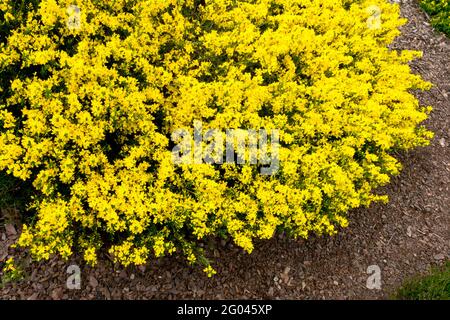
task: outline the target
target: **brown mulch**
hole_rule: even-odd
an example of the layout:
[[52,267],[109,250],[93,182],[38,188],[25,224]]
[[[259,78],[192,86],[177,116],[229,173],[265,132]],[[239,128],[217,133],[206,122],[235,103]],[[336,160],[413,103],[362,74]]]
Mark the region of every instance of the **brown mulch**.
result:
[[[390,185],[382,190],[391,196],[388,205],[378,204],[352,211],[350,226],[335,237],[312,238],[307,241],[294,241],[282,237],[258,243],[253,254],[247,255],[229,243],[211,241],[207,246],[212,247],[217,275],[210,280],[199,270],[188,267],[182,259],[172,257],[150,262],[146,267],[125,269],[116,268],[106,259],[95,269],[84,266],[77,257],[68,262],[55,259],[47,262],[33,263],[26,267],[26,280],[6,284],[0,291],[0,299],[248,299],[371,299],[388,298],[403,281],[413,275],[427,272],[431,266],[442,263],[450,257],[450,52],[450,39],[432,29],[425,14],[419,8],[414,0],[402,4],[402,13],[410,22],[402,28],[403,34],[393,46],[398,49],[416,49],[424,52],[424,58],[411,63],[413,70],[435,85],[431,91],[417,93],[422,105],[433,105],[434,111],[426,123],[427,127],[435,132],[435,138],[430,146],[399,155],[404,167],[402,174],[394,179]],[[82,281],[81,290],[70,290],[66,288],[67,268],[71,263],[79,263],[82,269]],[[371,290],[366,287],[367,269],[371,265],[378,265],[381,269],[382,290]],[[6,257],[6,247],[17,237],[12,230],[0,230],[0,261]]]

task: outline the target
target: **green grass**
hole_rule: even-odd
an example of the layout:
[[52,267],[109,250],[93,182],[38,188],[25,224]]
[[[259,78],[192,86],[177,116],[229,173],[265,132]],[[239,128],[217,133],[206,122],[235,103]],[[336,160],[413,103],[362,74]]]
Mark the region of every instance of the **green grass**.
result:
[[416,277],[405,282],[402,287],[398,290],[393,298],[400,300],[450,300],[450,260],[443,266],[438,268],[434,268],[428,276]]
[[420,5],[425,12],[430,16],[432,25],[438,30],[450,36],[450,4],[449,0],[420,0]]

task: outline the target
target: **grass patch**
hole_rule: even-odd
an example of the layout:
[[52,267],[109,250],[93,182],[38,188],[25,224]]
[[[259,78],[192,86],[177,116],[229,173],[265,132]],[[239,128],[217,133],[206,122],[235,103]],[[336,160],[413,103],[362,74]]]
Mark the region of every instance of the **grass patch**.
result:
[[421,0],[420,5],[424,11],[430,15],[432,25],[438,30],[444,33],[450,37],[450,2],[447,0]]
[[426,276],[416,277],[405,282],[401,288],[397,292],[394,297],[394,299],[403,300],[450,300],[450,260],[444,266],[433,268],[432,273]]

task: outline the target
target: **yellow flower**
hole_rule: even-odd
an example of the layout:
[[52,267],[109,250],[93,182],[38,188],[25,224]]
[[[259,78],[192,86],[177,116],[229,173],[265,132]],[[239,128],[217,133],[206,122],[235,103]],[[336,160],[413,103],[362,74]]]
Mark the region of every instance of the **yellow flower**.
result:
[[[56,254],[66,257],[80,250],[88,264],[95,264],[98,250],[106,248],[122,265],[143,264],[150,258],[181,252],[189,263],[202,262],[202,254],[196,241],[218,235],[230,237],[234,243],[251,254],[256,240],[272,238],[278,230],[306,238],[312,233],[332,235],[348,225],[347,210],[387,198],[373,194],[374,189],[389,182],[391,176],[399,173],[400,165],[391,150],[405,150],[429,143],[432,133],[420,126],[432,109],[421,106],[412,93],[412,89],[428,89],[431,85],[411,72],[408,62],[420,56],[419,52],[393,50],[388,47],[406,21],[400,18],[399,6],[383,0],[340,1],[270,0],[247,1],[208,0],[201,6],[191,0],[143,1],[82,1],[82,27],[75,32],[66,19],[76,14],[70,1],[41,0],[39,6],[25,5],[26,14],[17,11],[14,0],[0,0],[0,15],[5,17],[5,27],[0,29],[0,75],[5,87],[0,90],[0,170],[32,183],[39,196],[29,204],[36,213],[33,222],[25,226],[17,244],[28,249],[36,259],[47,259]],[[262,164],[176,164],[172,161],[173,133],[183,129],[192,136],[199,121],[203,123],[202,134],[214,129],[223,140],[227,129],[278,130],[280,138],[280,170],[273,176],[260,175]],[[367,8],[376,8],[383,14],[375,27],[369,22]],[[204,140],[190,156],[201,157],[206,152]],[[209,276],[216,272],[209,266],[204,270]],[[256,156],[260,161],[264,158],[261,149]],[[251,152],[243,152],[247,160]]]
[[206,273],[208,277],[211,277],[217,273],[211,266],[212,265],[208,265],[207,267],[203,269],[203,273],[204,272]]
[[97,256],[95,247],[88,247],[84,252],[84,259],[89,265],[94,266],[97,262]]
[[17,270],[15,266],[14,258],[9,258],[5,263],[3,270],[4,273],[15,272]]

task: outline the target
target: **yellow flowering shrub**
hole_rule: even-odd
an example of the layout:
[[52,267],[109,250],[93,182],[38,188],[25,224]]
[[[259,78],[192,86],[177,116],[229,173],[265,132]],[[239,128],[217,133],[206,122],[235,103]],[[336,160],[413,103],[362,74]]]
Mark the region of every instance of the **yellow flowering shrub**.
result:
[[[430,109],[421,107],[409,90],[429,88],[429,84],[411,72],[407,63],[421,53],[408,51],[399,52],[388,49],[404,20],[400,18],[398,6],[381,0],[50,0],[35,1],[0,0],[0,169],[26,181],[32,180],[36,193],[30,206],[33,217],[24,227],[17,245],[28,248],[36,259],[47,259],[55,253],[67,258],[74,252],[80,252],[88,263],[95,264],[99,250],[105,249],[124,265],[145,263],[149,258],[180,252],[191,263],[203,263],[208,276],[215,273],[197,245],[198,241],[210,236],[228,237],[250,254],[255,239],[270,239],[278,230],[306,239],[310,233],[334,235],[339,228],[348,226],[347,211],[386,198],[372,193],[372,189],[389,182],[390,176],[398,173],[400,165],[390,151],[425,145],[431,136],[421,125]],[[172,160],[172,133],[179,128],[192,128],[194,121],[202,121],[204,129],[278,129],[280,137],[280,170],[272,176],[261,175],[257,165],[175,164]],[[378,17],[372,12],[374,7],[381,13]]]

